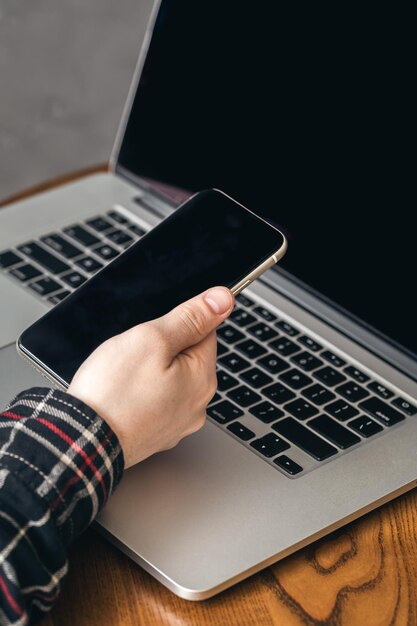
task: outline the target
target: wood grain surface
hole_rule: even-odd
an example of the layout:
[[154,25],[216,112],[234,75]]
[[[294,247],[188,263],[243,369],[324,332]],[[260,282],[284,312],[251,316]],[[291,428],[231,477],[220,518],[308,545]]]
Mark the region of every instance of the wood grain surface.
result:
[[[417,626],[417,491],[413,491],[391,503],[255,575],[212,599],[200,602],[190,602],[178,598],[92,530],[87,531],[71,549],[69,574],[58,602],[41,626],[238,626]],[[91,173],[106,170],[104,165],[41,185],[8,200],[17,200]]]
[[178,598],[107,542],[91,530],[87,531],[73,548],[70,557],[70,572],[59,601],[42,626],[182,626],[401,626],[417,624],[417,493],[413,492],[405,496],[301,551],[213,598],[202,602],[191,602]]
[[108,164],[101,164],[82,169],[75,172],[65,174],[55,179],[42,182],[34,186],[7,197],[0,199],[0,208],[13,203],[60,186],[70,183],[74,181],[91,175],[108,171]]

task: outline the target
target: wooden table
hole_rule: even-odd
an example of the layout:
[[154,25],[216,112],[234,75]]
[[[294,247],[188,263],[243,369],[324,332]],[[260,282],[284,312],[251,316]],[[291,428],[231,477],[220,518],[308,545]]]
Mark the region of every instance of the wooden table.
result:
[[[267,569],[214,598],[201,602],[189,602],[178,598],[93,531],[87,531],[73,546],[70,556],[70,571],[60,599],[50,615],[42,622],[42,626],[146,626],[150,625],[191,626],[276,626],[388,626],[417,625],[417,492],[413,491],[388,505]],[[23,198],[105,168],[101,166],[47,183],[11,198],[7,202]]]

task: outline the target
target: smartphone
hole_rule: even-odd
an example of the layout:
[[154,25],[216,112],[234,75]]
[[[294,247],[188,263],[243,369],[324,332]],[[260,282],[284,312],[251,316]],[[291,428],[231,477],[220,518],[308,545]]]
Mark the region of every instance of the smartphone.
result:
[[220,190],[210,189],[195,194],[153,229],[22,333],[17,342],[18,352],[44,375],[61,388],[66,389],[78,368],[94,349],[105,340],[134,326],[165,314],[180,303],[215,285],[227,286],[236,295],[286,254],[287,242],[282,233]]

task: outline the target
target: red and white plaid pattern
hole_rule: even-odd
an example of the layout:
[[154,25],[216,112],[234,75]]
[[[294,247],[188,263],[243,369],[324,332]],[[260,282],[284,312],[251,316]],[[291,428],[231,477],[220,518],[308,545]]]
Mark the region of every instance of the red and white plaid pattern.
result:
[[37,621],[49,610],[59,594],[62,582],[67,572],[67,549],[73,539],[90,524],[120,482],[124,465],[122,450],[115,434],[99,416],[81,401],[61,391],[42,388],[33,388],[19,394],[0,416],[0,625],[22,626]]

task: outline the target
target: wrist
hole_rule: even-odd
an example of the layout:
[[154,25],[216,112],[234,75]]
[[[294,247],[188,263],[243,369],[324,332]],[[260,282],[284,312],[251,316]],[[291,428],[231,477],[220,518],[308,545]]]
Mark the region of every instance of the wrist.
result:
[[111,412],[104,410],[104,406],[109,403],[102,401],[84,389],[73,380],[73,381],[68,388],[67,393],[69,395],[90,408],[108,427],[114,434],[122,450],[124,462],[124,468],[126,469],[132,465],[132,456],[130,452],[129,440],[124,434],[119,426],[116,419],[113,419]]

